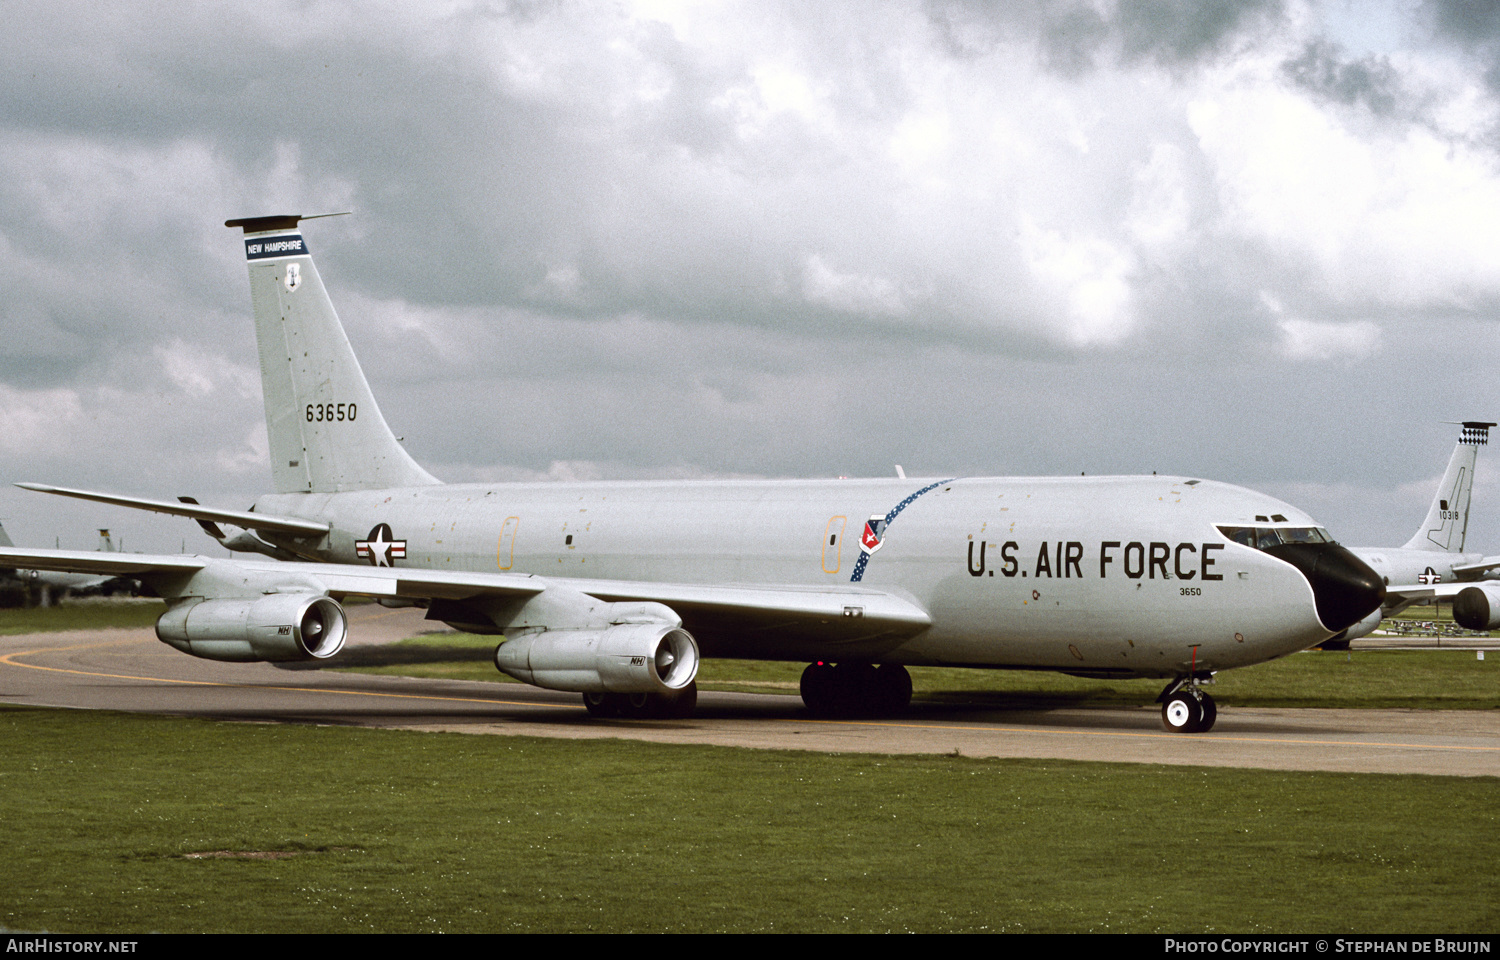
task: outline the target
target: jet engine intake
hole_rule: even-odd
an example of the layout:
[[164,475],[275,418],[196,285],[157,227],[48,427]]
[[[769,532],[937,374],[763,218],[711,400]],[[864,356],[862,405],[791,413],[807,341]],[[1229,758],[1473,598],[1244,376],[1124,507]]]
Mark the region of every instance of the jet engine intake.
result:
[[347,621],[341,606],[330,597],[311,594],[274,594],[251,599],[210,599],[178,603],[160,617],[156,626],[159,639],[183,652],[206,659],[236,662],[278,662],[326,659],[340,652],[347,635]]
[[509,639],[497,647],[495,660],[498,670],[519,680],[545,688],[584,693],[640,693],[665,694],[684,689],[694,680],[699,664],[699,649],[691,634],[677,626],[661,623],[624,623],[597,630],[567,630],[542,632]]
[[1455,622],[1466,629],[1478,631],[1492,630],[1500,628],[1500,584],[1485,583],[1464,588],[1453,598],[1452,609]]

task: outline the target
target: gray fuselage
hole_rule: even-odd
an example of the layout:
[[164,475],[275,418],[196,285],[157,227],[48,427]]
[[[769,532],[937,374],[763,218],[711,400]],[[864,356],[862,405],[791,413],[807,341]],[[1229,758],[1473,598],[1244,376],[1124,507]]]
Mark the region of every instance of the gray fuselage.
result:
[[[1154,477],[916,479],[445,485],[337,493],[264,495],[256,511],[328,521],[333,530],[313,551],[286,538],[273,538],[317,560],[458,571],[527,573],[553,579],[849,587],[851,582],[908,599],[928,611],[933,625],[914,637],[857,649],[859,657],[879,662],[1049,669],[1096,675],[1171,676],[1256,663],[1309,647],[1333,633],[1319,621],[1312,588],[1297,568],[1265,553],[1227,540],[1215,527],[1276,513],[1292,525],[1311,526],[1312,519],[1281,501],[1225,483]],[[851,649],[783,643],[772,630],[741,634],[722,622],[697,622],[683,614],[707,656],[802,660],[850,655]],[[890,518],[879,547],[861,560],[866,520]]]

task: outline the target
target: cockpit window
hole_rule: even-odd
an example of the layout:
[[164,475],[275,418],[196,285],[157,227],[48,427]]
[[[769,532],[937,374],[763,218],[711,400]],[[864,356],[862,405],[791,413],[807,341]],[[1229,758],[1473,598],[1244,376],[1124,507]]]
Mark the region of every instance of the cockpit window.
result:
[[1220,533],[1230,540],[1253,548],[1257,546],[1255,531],[1253,528],[1241,527],[1218,526]]
[[1237,526],[1221,525],[1216,528],[1228,539],[1246,546],[1262,550],[1285,543],[1332,543],[1332,539],[1323,528],[1312,527],[1256,526]]

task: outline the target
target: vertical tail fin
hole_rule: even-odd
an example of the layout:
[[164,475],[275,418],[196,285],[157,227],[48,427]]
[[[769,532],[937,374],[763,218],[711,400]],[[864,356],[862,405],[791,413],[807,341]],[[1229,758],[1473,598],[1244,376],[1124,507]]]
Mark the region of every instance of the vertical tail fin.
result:
[[393,435],[382,416],[299,231],[300,214],[229,220],[225,226],[243,228],[260,359],[273,479],[277,492],[323,492],[428,485],[438,482],[412,460]]
[[1459,553],[1464,549],[1468,523],[1474,471],[1478,446],[1487,444],[1488,430],[1494,423],[1466,421],[1462,423],[1461,437],[1453,453],[1425,521],[1404,548],[1416,550],[1437,550]]

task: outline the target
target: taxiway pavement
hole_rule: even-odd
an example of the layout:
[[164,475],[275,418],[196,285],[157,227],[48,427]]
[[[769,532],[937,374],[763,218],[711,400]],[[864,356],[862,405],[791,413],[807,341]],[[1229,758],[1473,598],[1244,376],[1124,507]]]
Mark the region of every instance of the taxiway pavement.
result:
[[[615,738],[770,749],[884,753],[929,753],[1321,771],[1500,776],[1500,711],[1334,710],[1221,707],[1216,728],[1208,734],[1184,735],[1162,731],[1157,707],[1010,711],[917,704],[907,716],[890,720],[817,720],[808,716],[795,696],[701,692],[696,716],[688,720],[600,721],[588,717],[578,696],[514,684],[417,679],[316,669],[282,669],[266,664],[229,664],[193,659],[159,643],[151,629],[39,634],[0,638],[0,703],[97,709],[246,721],[309,723],[568,738]],[[358,644],[387,642],[422,631],[421,611],[392,611],[375,606],[350,609]]]

